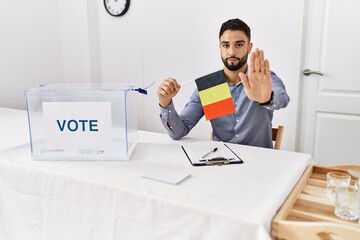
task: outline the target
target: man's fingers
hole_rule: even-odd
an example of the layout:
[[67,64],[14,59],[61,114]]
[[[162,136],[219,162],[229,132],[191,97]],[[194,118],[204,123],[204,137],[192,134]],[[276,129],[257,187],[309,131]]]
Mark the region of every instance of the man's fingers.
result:
[[261,73],[265,73],[266,72],[265,65],[264,57],[264,53],[261,49],[259,57],[260,63],[260,71]]
[[254,65],[255,65],[254,63],[255,57],[253,52],[251,53],[250,54],[248,69],[248,73],[250,73],[254,72]]
[[160,106],[165,107],[170,104],[171,101],[174,96],[179,92],[181,87],[174,78],[168,78],[164,80],[163,80],[159,86],[157,90],[157,93]]
[[260,50],[257,48],[249,55],[248,69],[248,73],[246,77],[244,73],[239,73],[239,76],[243,84],[246,94],[248,98],[254,101],[263,102],[268,100],[269,88],[271,93],[272,86],[270,69],[270,65],[268,60],[264,57],[264,51]]
[[258,73],[256,72],[261,72],[261,67],[260,54],[259,49],[256,48],[255,50],[254,57],[254,67],[255,65],[254,72]]
[[161,85],[162,90],[168,94],[171,94],[178,91],[180,89],[180,85],[178,85],[177,81],[175,79],[169,78],[165,80],[164,80],[162,84]]
[[167,79],[170,80],[168,81],[172,83],[172,86],[177,92],[180,88],[180,86],[176,80],[172,78]]
[[263,62],[265,62],[265,74],[269,76],[271,75],[270,70],[270,64],[268,60],[267,59]]
[[249,89],[250,87],[249,81],[247,77],[244,73],[240,72],[239,75],[240,78],[242,83],[246,89]]

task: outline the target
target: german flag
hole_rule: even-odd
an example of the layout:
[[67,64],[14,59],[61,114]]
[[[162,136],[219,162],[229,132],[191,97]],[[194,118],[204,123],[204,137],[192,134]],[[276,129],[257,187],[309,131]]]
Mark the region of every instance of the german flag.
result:
[[235,108],[228,85],[224,78],[219,76],[220,75],[215,73],[208,76],[200,78],[195,80],[196,82],[201,102],[205,116],[206,120],[211,120],[235,112]]

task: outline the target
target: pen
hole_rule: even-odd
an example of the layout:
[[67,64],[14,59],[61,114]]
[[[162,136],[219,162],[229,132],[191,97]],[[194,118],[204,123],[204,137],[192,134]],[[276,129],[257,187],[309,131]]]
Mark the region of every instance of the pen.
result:
[[215,148],[203,156],[202,158],[204,158],[210,154],[217,151],[219,149],[217,147]]

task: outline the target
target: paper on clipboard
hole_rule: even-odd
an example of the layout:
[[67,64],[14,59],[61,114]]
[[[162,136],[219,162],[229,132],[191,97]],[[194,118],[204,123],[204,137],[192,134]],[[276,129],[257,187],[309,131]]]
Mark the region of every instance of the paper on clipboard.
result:
[[242,159],[233,152],[227,144],[221,143],[208,143],[204,144],[191,144],[183,145],[182,148],[190,163],[194,166],[218,165],[229,164],[238,164],[243,163]]

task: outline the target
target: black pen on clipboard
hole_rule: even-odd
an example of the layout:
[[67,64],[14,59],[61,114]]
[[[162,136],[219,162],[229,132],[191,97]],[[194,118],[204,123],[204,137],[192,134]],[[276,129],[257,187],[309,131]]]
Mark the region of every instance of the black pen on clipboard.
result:
[[203,158],[204,158],[212,153],[217,151],[219,149],[217,147],[213,149],[202,157]]

